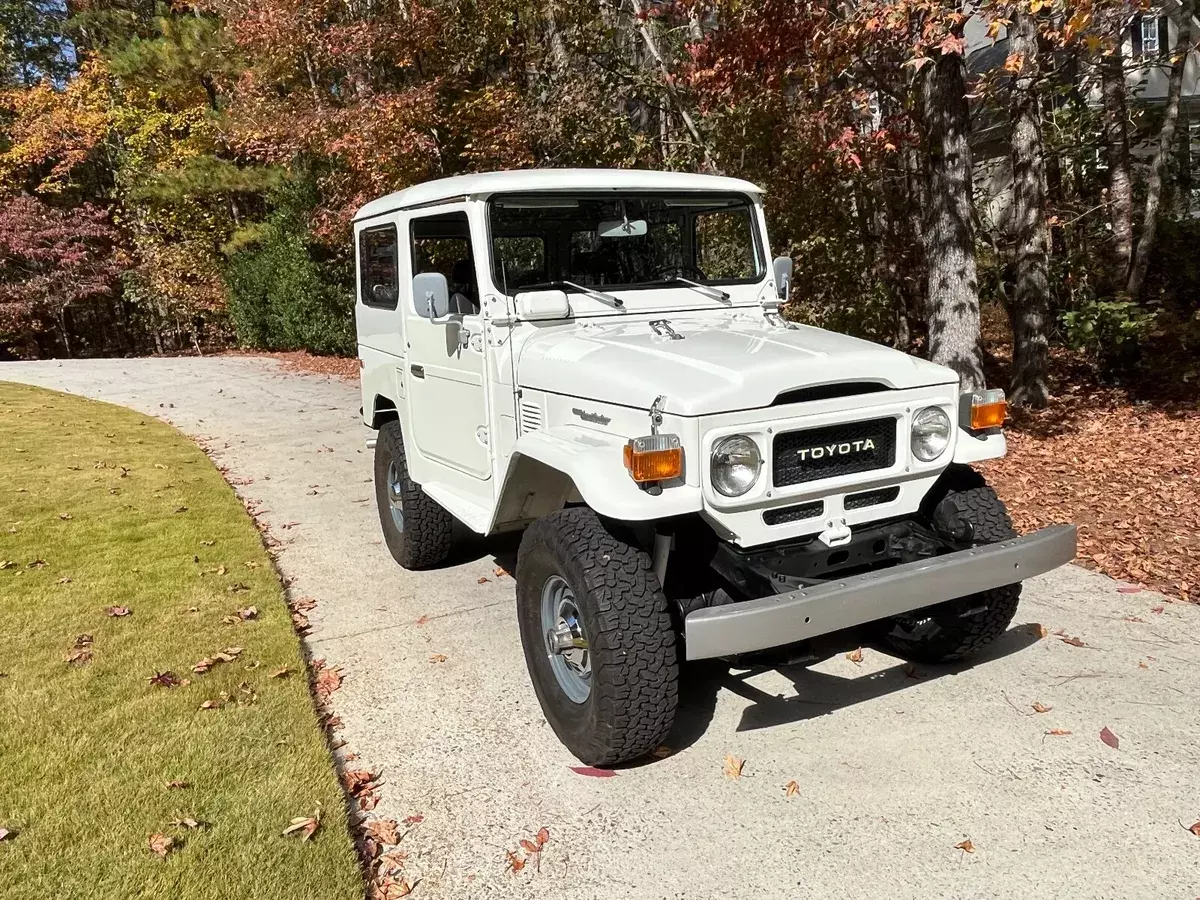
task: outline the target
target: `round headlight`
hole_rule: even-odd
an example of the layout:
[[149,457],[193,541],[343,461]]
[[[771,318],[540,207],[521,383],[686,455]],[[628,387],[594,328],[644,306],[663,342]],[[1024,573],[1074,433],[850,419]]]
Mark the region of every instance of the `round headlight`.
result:
[[751,438],[743,435],[734,435],[721,440],[714,446],[711,456],[711,474],[713,485],[723,496],[736,497],[745,494],[757,483],[762,467],[762,458],[757,445]]
[[919,411],[913,419],[911,434],[911,448],[914,455],[923,462],[933,461],[943,454],[950,443],[951,431],[950,417],[940,407],[929,407]]

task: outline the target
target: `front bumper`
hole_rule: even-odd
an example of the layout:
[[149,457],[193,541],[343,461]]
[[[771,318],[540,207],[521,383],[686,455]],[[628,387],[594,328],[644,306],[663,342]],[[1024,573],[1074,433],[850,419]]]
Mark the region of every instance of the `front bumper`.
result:
[[692,660],[734,655],[778,647],[1020,581],[1069,563],[1076,554],[1076,527],[1071,525],[1049,527],[1019,538],[925,559],[781,594],[700,610],[687,615],[685,622],[686,658]]

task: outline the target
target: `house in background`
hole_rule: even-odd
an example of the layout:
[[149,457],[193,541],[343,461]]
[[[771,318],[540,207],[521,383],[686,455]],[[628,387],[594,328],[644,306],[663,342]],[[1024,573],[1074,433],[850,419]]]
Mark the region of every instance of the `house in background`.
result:
[[[1180,6],[1172,0],[1165,0],[1154,13],[1134,15],[1124,33],[1123,54],[1129,91],[1128,100],[1130,111],[1166,105],[1171,53],[1178,36]],[[1009,154],[1007,110],[979,107],[973,111],[974,186],[979,214],[990,224],[1006,231],[1012,196],[1012,168]],[[1179,150],[1177,163],[1180,187],[1188,192],[1188,207],[1193,215],[1200,215],[1200,200],[1193,186],[1192,172],[1200,168],[1200,53],[1194,48],[1189,54],[1184,72],[1177,135]],[[1002,27],[995,40],[987,35],[988,22],[973,16],[965,25],[968,77],[973,78],[1003,67],[1010,54],[1007,33]],[[1097,111],[1101,104],[1099,79],[1091,72],[1079,72],[1076,97]],[[1108,167],[1098,133],[1096,145],[1083,148],[1089,173],[1102,180]],[[1153,142],[1144,140],[1130,145],[1134,162],[1147,159],[1154,151]],[[1200,40],[1200,19],[1193,18],[1192,41]],[[1131,128],[1130,139],[1136,141],[1136,132]]]

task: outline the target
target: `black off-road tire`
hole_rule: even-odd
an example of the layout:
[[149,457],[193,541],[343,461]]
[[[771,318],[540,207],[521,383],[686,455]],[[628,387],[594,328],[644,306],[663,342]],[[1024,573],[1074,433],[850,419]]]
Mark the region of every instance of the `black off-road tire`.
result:
[[[915,611],[889,621],[883,639],[887,646],[902,658],[929,663],[949,662],[969,656],[993,641],[1005,631],[1015,615],[1021,591],[1021,583],[1004,586]],[[948,501],[972,527],[972,541],[976,545],[993,543],[1018,537],[1003,503],[979,473],[965,466],[952,466],[942,477],[924,508],[928,514],[939,503]]]
[[[451,552],[454,520],[451,514],[433,500],[409,477],[399,421],[392,421],[382,425],[378,432],[374,460],[374,476],[377,508],[386,545],[396,561],[406,569],[420,569],[435,566],[443,562]],[[400,489],[400,507],[403,513],[403,529],[399,527],[393,518],[389,496],[389,468],[394,466],[399,477]]]
[[[531,680],[546,718],[563,744],[585,765],[604,766],[636,759],[660,746],[672,726],[678,702],[679,667],[676,635],[668,602],[653,571],[650,556],[593,511],[582,507],[563,510],[542,518],[528,528],[520,544],[516,574],[519,627]],[[552,668],[541,613],[543,587],[554,575],[562,579],[573,593],[588,643],[591,669],[590,690],[584,702],[574,702],[562,688]]]

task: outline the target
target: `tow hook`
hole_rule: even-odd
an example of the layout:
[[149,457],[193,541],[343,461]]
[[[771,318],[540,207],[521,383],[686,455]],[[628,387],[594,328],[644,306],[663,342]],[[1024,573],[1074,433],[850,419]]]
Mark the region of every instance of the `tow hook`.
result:
[[818,535],[818,539],[830,547],[842,546],[852,539],[852,532],[846,522],[845,518],[835,518],[827,521],[825,529]]

